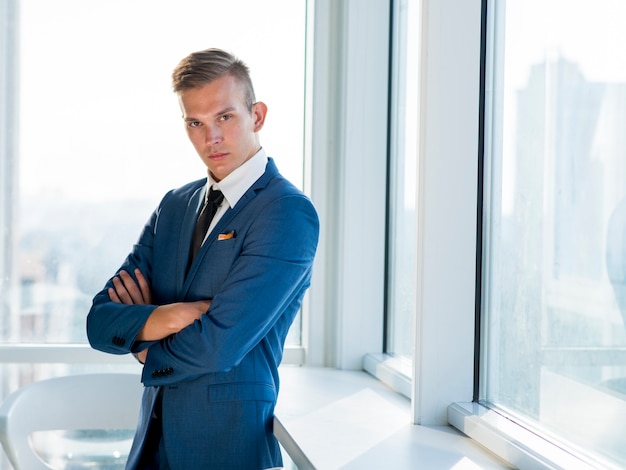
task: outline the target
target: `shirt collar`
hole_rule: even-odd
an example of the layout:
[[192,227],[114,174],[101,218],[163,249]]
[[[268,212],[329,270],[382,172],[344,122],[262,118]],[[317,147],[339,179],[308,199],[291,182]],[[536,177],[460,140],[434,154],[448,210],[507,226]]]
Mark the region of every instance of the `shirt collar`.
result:
[[256,180],[264,174],[268,160],[265,152],[262,147],[258,152],[220,181],[217,183],[209,172],[207,180],[206,192],[207,196],[210,188],[221,190],[224,196],[224,199],[230,208],[234,207],[240,199]]

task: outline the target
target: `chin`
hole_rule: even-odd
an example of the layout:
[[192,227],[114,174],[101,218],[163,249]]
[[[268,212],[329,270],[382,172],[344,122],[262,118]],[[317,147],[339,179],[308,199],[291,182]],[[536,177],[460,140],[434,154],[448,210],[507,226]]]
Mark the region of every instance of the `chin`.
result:
[[209,170],[216,181],[220,181],[230,174],[231,171],[227,170],[228,169],[221,168],[214,170],[209,168]]

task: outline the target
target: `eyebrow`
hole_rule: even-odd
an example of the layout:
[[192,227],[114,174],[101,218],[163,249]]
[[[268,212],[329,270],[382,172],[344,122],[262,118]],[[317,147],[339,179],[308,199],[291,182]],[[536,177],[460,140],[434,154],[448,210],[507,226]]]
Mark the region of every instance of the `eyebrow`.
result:
[[216,117],[229,113],[235,111],[235,107],[231,106],[230,106],[215,114]]
[[[230,106],[214,114],[214,117],[218,117],[236,110],[236,108],[232,106]],[[184,120],[188,122],[189,121],[194,121],[198,120],[197,118],[190,116],[186,117],[184,117]]]

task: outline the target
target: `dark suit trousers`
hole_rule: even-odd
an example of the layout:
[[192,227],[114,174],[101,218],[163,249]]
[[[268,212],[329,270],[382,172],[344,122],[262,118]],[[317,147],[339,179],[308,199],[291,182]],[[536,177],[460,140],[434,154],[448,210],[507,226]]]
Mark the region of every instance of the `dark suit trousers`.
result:
[[165,447],[162,432],[162,388],[158,394],[155,403],[140,461],[136,470],[170,470],[170,468],[165,451]]

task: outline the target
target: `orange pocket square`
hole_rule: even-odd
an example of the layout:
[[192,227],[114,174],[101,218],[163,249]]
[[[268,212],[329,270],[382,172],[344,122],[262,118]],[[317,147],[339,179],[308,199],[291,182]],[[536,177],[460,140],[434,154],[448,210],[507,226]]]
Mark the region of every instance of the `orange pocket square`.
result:
[[235,232],[234,230],[227,233],[223,233],[218,235],[218,240],[226,240],[231,239],[235,237]]

